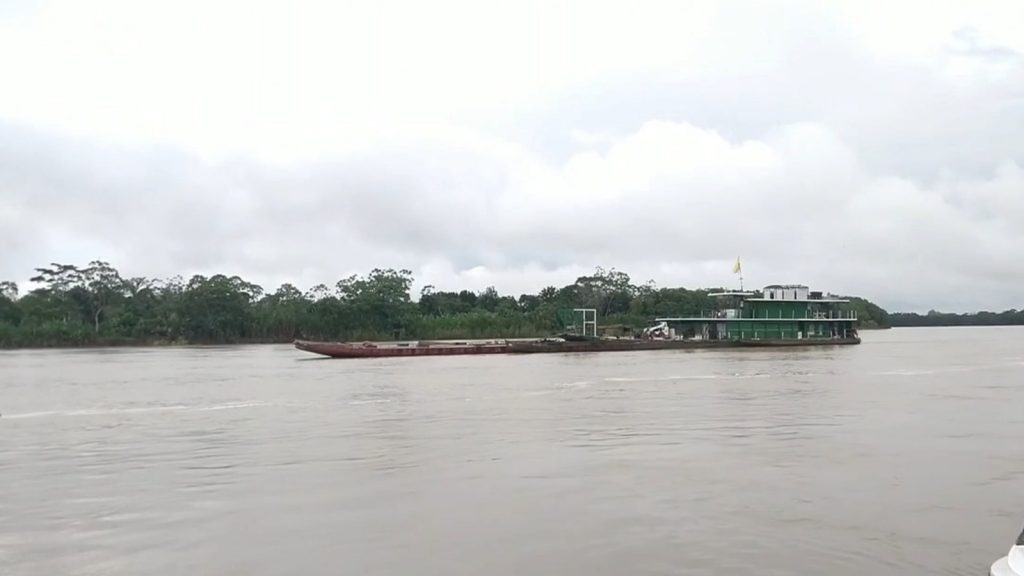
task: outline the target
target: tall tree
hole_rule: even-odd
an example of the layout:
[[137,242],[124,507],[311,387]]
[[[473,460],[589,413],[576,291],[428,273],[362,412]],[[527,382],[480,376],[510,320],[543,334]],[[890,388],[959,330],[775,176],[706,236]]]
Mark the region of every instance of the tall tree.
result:
[[360,328],[371,331],[381,331],[391,333],[402,330],[414,308],[411,302],[409,291],[413,280],[411,270],[374,269],[367,277],[352,276],[338,282],[336,286],[339,300],[352,311],[352,320]]
[[112,305],[124,296],[128,285],[121,277],[118,271],[106,262],[97,260],[90,262],[88,267],[80,271],[82,282],[88,291],[89,296],[88,305],[94,328],[94,332],[98,334],[100,330],[101,315]]
[[188,283],[182,296],[182,312],[185,324],[186,336],[193,341],[209,342],[213,341],[232,342],[249,335],[252,316],[251,304],[258,295],[262,293],[262,289],[235,276],[215,275],[209,278],[197,274]]
[[19,290],[18,286],[15,282],[7,281],[0,281],[0,296],[12,301],[17,299],[19,294]]
[[59,306],[61,319],[65,323],[70,321],[73,309],[69,294],[73,289],[82,285],[82,273],[77,266],[57,263],[51,263],[49,267],[35,269],[38,274],[30,279],[31,282],[44,284],[40,297],[50,296]]
[[637,290],[632,284],[628,274],[614,269],[606,270],[598,266],[593,275],[577,278],[575,285],[575,295],[579,306],[596,309],[602,317],[628,312],[630,303]]
[[5,281],[0,283],[0,323],[19,324],[22,316],[22,312],[16,302],[18,291],[16,283]]

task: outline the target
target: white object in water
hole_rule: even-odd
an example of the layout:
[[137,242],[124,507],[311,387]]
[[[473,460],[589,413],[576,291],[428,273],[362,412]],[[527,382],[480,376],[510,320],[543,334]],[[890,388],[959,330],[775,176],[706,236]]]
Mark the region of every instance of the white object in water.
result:
[[1006,556],[996,561],[990,568],[990,576],[1024,576],[1024,532],[1022,532],[1014,545]]

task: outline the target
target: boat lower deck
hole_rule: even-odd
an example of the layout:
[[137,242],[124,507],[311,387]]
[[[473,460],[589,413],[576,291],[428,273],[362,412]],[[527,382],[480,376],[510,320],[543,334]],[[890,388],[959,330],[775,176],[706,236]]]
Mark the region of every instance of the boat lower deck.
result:
[[543,340],[539,341],[510,343],[510,353],[601,352],[688,349],[762,347],[802,347],[848,345],[860,344],[859,337],[842,338],[796,339],[701,340],[654,340],[632,339],[598,339],[583,341]]

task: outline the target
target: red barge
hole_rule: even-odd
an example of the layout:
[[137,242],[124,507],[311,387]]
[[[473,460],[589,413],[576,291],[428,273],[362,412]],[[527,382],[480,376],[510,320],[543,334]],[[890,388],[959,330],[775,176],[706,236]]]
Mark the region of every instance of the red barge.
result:
[[336,342],[318,342],[297,340],[293,343],[297,349],[334,358],[366,358],[399,357],[442,356],[477,354],[494,354],[510,352],[510,343],[503,341],[471,342],[430,342],[426,341],[412,342],[378,343],[366,342],[358,343]]

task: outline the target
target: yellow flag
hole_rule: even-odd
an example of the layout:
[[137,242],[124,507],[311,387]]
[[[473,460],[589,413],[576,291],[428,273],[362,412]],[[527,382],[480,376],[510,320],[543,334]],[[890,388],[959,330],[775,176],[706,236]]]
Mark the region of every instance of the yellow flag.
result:
[[739,257],[738,256],[735,264],[733,268],[733,273],[741,273],[741,265]]

